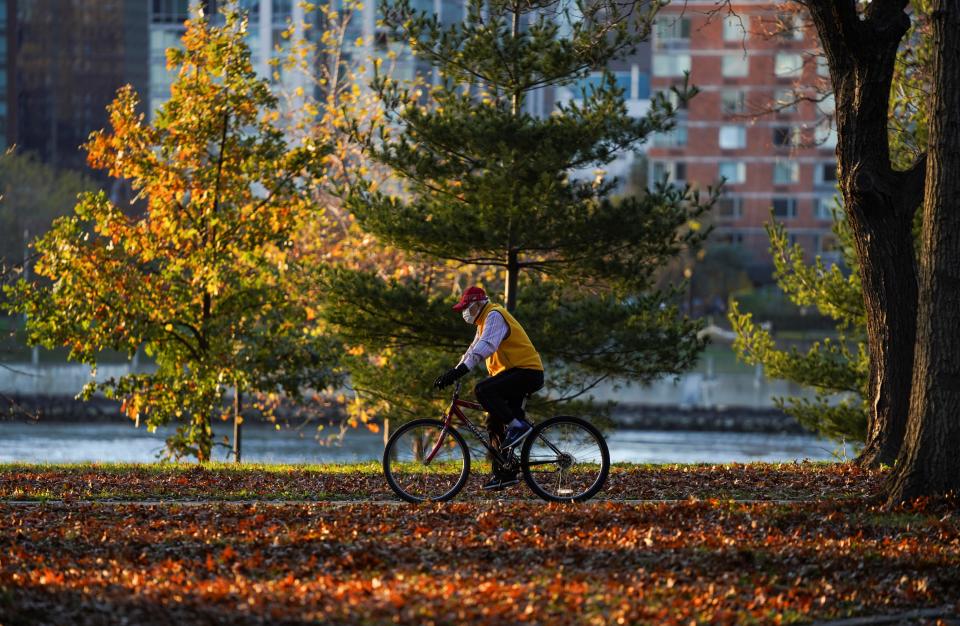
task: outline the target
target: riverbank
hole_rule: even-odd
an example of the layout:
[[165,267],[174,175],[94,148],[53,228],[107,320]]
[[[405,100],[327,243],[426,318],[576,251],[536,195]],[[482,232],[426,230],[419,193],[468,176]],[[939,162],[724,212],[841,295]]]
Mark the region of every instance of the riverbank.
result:
[[[792,417],[773,407],[695,407],[632,403],[621,403],[611,412],[612,423],[618,427],[639,430],[803,434],[810,433]],[[19,421],[37,421],[61,423],[128,423],[129,419],[120,413],[120,403],[102,398],[81,401],[71,396],[35,394],[0,394],[0,414]],[[317,421],[330,424],[341,418],[340,414],[332,411],[327,414],[314,416]],[[257,423],[257,416],[248,416],[249,423]]]

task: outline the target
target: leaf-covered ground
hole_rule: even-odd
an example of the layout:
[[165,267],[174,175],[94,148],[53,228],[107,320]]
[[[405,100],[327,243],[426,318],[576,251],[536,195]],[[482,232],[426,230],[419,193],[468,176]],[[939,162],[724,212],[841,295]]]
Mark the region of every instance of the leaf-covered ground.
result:
[[855,499],[797,503],[741,503],[713,500],[637,504],[602,502],[579,505],[551,505],[527,501],[388,506],[381,503],[224,503],[147,505],[126,503],[0,503],[0,624],[130,623],[137,624],[272,624],[313,622],[341,624],[619,624],[711,624],[799,622],[940,607],[955,617],[960,611],[960,519],[949,505],[924,503],[888,513]]
[[[397,500],[386,484],[379,463],[357,465],[278,466],[192,465],[0,465],[0,500],[83,500],[98,499],[121,500]],[[702,498],[774,500],[867,497],[877,494],[884,477],[881,472],[863,470],[849,464],[788,464],[676,465],[615,465],[598,500],[675,499]],[[458,500],[486,500],[491,496],[479,488],[486,479],[481,468],[475,468],[470,480]],[[530,499],[536,497],[522,484],[503,493],[503,498]]]

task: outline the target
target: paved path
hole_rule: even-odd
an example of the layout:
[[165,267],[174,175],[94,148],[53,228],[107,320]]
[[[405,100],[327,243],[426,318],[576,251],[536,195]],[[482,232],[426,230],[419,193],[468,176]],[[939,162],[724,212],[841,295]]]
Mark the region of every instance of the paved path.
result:
[[[215,499],[193,500],[64,500],[47,499],[49,500],[0,500],[0,505],[25,506],[93,504],[114,505],[158,506],[165,505],[200,506],[220,504],[225,505],[321,505],[338,506],[375,504],[389,506],[407,505],[398,499],[320,500],[233,500]],[[592,500],[586,503],[579,503],[578,506],[589,505],[602,505],[608,503],[632,505],[648,505],[686,503],[692,501],[688,499],[632,499],[630,500]],[[520,503],[547,503],[539,500],[514,498],[510,499],[459,500],[455,499],[450,503],[492,504],[503,503],[511,504]],[[758,504],[763,503],[784,505],[816,502],[819,500],[771,500],[741,499],[739,500],[721,500],[725,502],[732,502],[744,504]]]
[[938,608],[915,610],[901,613],[860,617],[829,621],[822,621],[814,622],[812,626],[870,626],[886,624],[907,624],[924,623],[933,618],[948,618],[947,625],[960,624],[960,617],[952,607],[946,606]]

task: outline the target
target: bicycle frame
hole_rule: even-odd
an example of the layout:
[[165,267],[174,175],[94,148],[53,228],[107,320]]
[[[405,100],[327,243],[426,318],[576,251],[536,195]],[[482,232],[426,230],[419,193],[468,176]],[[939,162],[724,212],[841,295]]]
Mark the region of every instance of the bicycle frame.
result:
[[[473,434],[501,466],[509,464],[509,459],[504,458],[500,451],[490,445],[474,424],[464,413],[460,408],[465,408],[473,410],[486,411],[480,403],[460,399],[459,394],[461,387],[461,381],[456,381],[452,401],[443,418],[443,427],[437,441],[431,451],[425,458],[425,464],[429,464],[443,445],[449,428],[453,425],[454,416],[459,417],[461,421]],[[559,455],[563,453],[541,435],[539,438],[554,452]],[[532,461],[531,465],[551,464],[552,460]]]
[[498,462],[503,465],[509,464],[509,460],[504,458],[499,450],[490,445],[479,430],[461,409],[464,408],[474,410],[485,411],[480,403],[460,399],[459,394],[462,382],[456,381],[452,401],[443,418],[443,427],[435,445],[425,459],[425,464],[429,464],[442,446],[445,440],[448,430],[454,424],[454,417],[458,417],[463,424],[467,427],[493,457]]

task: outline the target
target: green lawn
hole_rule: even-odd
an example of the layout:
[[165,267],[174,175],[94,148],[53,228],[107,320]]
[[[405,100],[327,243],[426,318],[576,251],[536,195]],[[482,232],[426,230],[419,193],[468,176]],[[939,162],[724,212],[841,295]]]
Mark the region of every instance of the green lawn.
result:
[[[317,500],[392,500],[396,498],[386,485],[379,462],[357,464],[287,465],[212,463],[203,465],[191,464],[0,464],[0,500]],[[613,466],[606,487],[596,498],[605,500],[648,499],[723,498],[770,500],[863,497],[873,495],[879,487],[881,474],[844,464],[790,463],[786,464],[662,465],[617,464]],[[459,499],[487,499],[490,495],[479,488],[490,468],[485,462],[472,463],[471,479]],[[505,493],[512,498],[534,498],[522,483]]]

